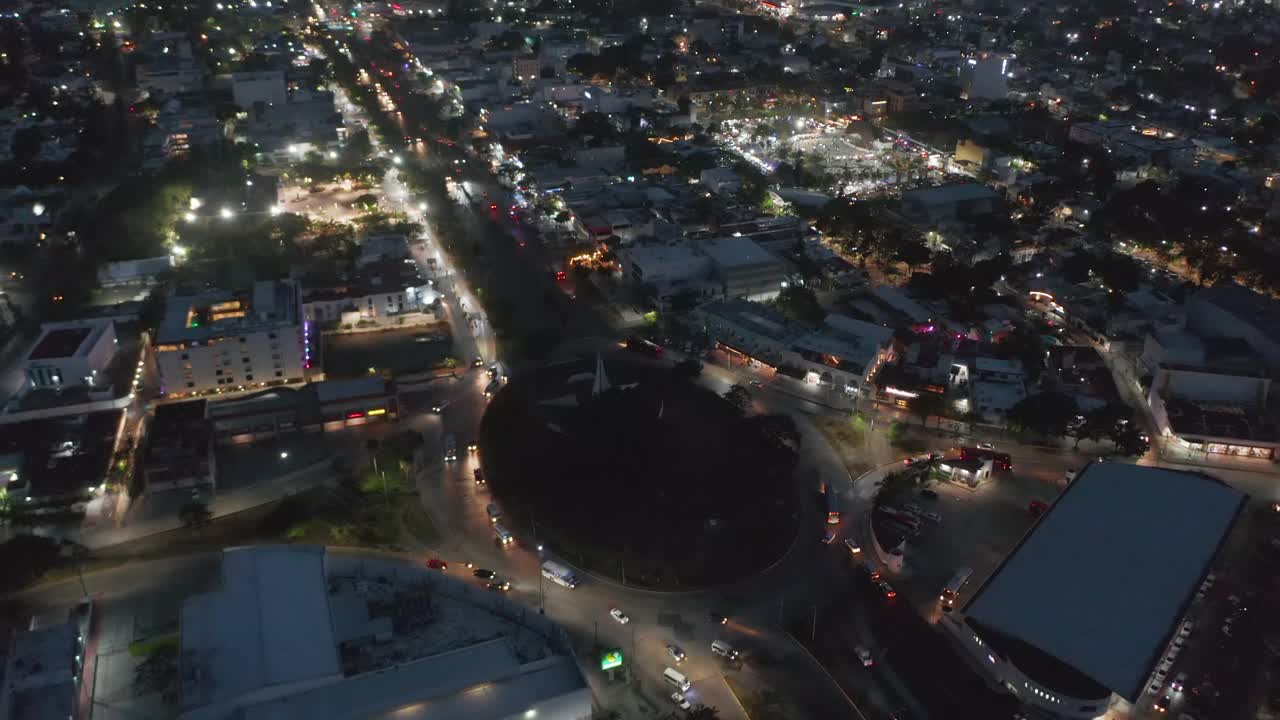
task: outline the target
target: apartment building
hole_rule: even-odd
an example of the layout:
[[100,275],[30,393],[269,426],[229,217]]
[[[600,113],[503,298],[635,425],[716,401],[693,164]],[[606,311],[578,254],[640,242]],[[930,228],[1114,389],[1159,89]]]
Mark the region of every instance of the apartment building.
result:
[[171,397],[203,393],[240,390],[280,383],[302,381],[310,361],[310,338],[300,310],[299,289],[293,281],[258,281],[250,289],[234,291],[218,289],[192,295],[175,295],[168,300],[163,319],[157,331],[154,351],[162,382],[162,392]]

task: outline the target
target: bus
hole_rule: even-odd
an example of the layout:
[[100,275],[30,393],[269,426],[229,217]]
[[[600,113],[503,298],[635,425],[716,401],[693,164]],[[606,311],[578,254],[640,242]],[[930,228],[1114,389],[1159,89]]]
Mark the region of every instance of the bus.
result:
[[840,515],[839,498],[832,485],[829,482],[824,485],[824,493],[826,497],[828,509],[827,523],[832,525],[839,524],[841,519]]
[[942,589],[940,599],[947,608],[954,607],[958,594],[971,577],[973,570],[967,567],[961,567]]
[[541,571],[542,576],[564,587],[571,589],[576,588],[580,581],[574,572],[563,564],[552,561],[547,561],[542,564]]

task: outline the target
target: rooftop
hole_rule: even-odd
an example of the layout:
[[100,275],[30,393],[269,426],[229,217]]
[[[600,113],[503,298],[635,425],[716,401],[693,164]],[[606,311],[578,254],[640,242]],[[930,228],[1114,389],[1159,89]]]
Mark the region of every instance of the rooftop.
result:
[[68,496],[83,493],[102,482],[109,468],[122,410],[108,410],[79,415],[67,415],[0,424],[0,454],[22,454],[22,477],[31,485],[28,494],[34,497]]
[[216,289],[193,295],[175,295],[169,298],[156,334],[155,343],[159,345],[201,341],[298,322],[298,308],[297,287],[290,281],[261,281],[254,283],[251,291],[232,291]]
[[231,702],[259,689],[340,678],[342,673],[329,614],[322,547],[297,545],[239,548],[224,551],[222,561],[223,589],[189,599],[180,612],[181,641],[180,664],[181,704],[185,710]]
[[785,343],[796,337],[800,333],[785,316],[769,306],[741,299],[731,299],[711,302],[701,306],[698,310],[705,315],[710,315],[750,332],[763,335],[777,342]]
[[722,268],[731,268],[780,263],[778,259],[749,237],[734,237],[730,236],[701,242],[698,248],[712,259],[714,263]]
[[[396,666],[384,671],[367,673],[289,697],[250,706],[243,714],[244,720],[272,720],[283,717],[310,718],[430,718],[434,720],[464,720],[521,716],[541,702],[553,701],[569,693],[590,693],[571,658],[559,655],[521,666],[507,639],[501,638]],[[558,717],[552,707],[547,707],[549,717]]]
[[924,206],[937,206],[953,203],[987,199],[994,200],[999,197],[997,192],[986,185],[978,183],[955,183],[940,186],[903,191],[902,197],[905,204],[914,204]]
[[1191,302],[1206,302],[1214,305],[1231,314],[1260,332],[1272,337],[1280,333],[1280,303],[1234,283],[1223,283],[1199,290],[1189,298]]
[[1267,445],[1280,445],[1280,427],[1264,410],[1237,405],[1198,403],[1174,397],[1166,397],[1165,404],[1170,427],[1177,436],[1185,438],[1190,437],[1236,443],[1255,443]]
[[1017,666],[1046,686],[1066,693],[1091,682],[1134,701],[1244,504],[1246,495],[1204,474],[1117,463],[1092,463],[1085,468],[963,609],[978,630],[1000,640]]
[[28,360],[46,360],[74,356],[83,342],[92,333],[93,327],[72,327],[70,328],[59,328],[46,331],[38,341],[28,356]]

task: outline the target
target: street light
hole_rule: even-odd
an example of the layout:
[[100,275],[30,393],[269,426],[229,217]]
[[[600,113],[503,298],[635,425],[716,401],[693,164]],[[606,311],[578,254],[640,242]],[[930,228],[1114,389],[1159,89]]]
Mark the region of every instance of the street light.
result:
[[234,214],[231,208],[223,206],[219,211],[219,215],[222,219],[227,220],[232,218]]
[[281,451],[279,454],[280,459],[283,460],[287,460],[289,456],[289,455],[288,451]]
[[194,222],[198,218],[194,212],[189,211],[184,214],[184,218],[185,222],[190,223]]

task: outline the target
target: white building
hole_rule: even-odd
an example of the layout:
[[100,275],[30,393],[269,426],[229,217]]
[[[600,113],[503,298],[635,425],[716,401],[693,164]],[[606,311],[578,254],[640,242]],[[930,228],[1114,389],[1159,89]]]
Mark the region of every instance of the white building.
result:
[[[322,546],[280,545],[226,549],[222,556],[222,588],[186,601],[180,613],[179,716],[182,720],[317,718],[340,720],[387,717],[468,720],[479,718],[538,718],[542,720],[582,720],[592,715],[592,695],[574,660],[565,632],[541,616],[483,589],[431,570],[329,556]],[[418,604],[396,610],[419,620],[403,630],[393,624],[386,601]],[[429,597],[431,612],[420,611]]]
[[968,58],[965,64],[961,65],[961,76],[963,88],[962,97],[971,100],[1001,100],[1006,98],[1008,94],[1007,78],[1008,72],[1009,56],[997,53],[984,53],[979,56]]
[[280,70],[266,70],[264,71],[235,73],[231,75],[232,90],[234,103],[243,110],[247,111],[253,108],[256,103],[263,103],[267,105],[283,105],[288,98],[284,72]]
[[721,283],[725,297],[761,301],[770,300],[777,297],[787,276],[788,267],[781,259],[764,249],[750,237],[730,237],[702,241],[696,248],[710,258],[714,274]]
[[1227,337],[1243,339],[1263,357],[1272,375],[1280,374],[1280,303],[1238,285],[1227,283],[1197,290],[1186,302],[1186,327],[1202,337]]
[[1136,705],[1153,690],[1163,693],[1166,685],[1151,680],[1170,648],[1171,641],[1246,501],[1246,495],[1207,475],[1120,463],[1092,463],[1085,467],[991,576],[958,611],[943,614],[940,624],[994,690],[1012,695],[1036,717],[1090,720],[1103,716],[1112,706]]
[[59,389],[81,386],[97,389],[109,387],[110,383],[106,372],[116,354],[118,342],[114,322],[109,319],[70,321],[44,324],[39,338],[25,359],[23,367],[27,388],[40,388]]
[[78,623],[68,622],[42,628],[16,632],[9,642],[0,697],[0,720],[62,720],[79,717],[84,645]]
[[435,320],[429,307],[437,295],[420,275],[416,264],[411,261],[391,258],[362,265],[352,273],[339,277],[324,277],[309,275],[302,280],[302,309],[306,320],[317,324],[372,322],[395,322],[415,313],[426,313],[426,320]]
[[742,178],[733,170],[729,168],[716,167],[702,170],[699,178],[700,182],[717,195],[729,195],[742,189]]
[[302,380],[310,361],[309,337],[300,312],[299,291],[294,282],[288,280],[256,282],[251,291],[235,292],[215,290],[196,295],[179,295],[169,298],[154,341],[154,351],[162,382],[162,392],[170,396],[238,389]]

